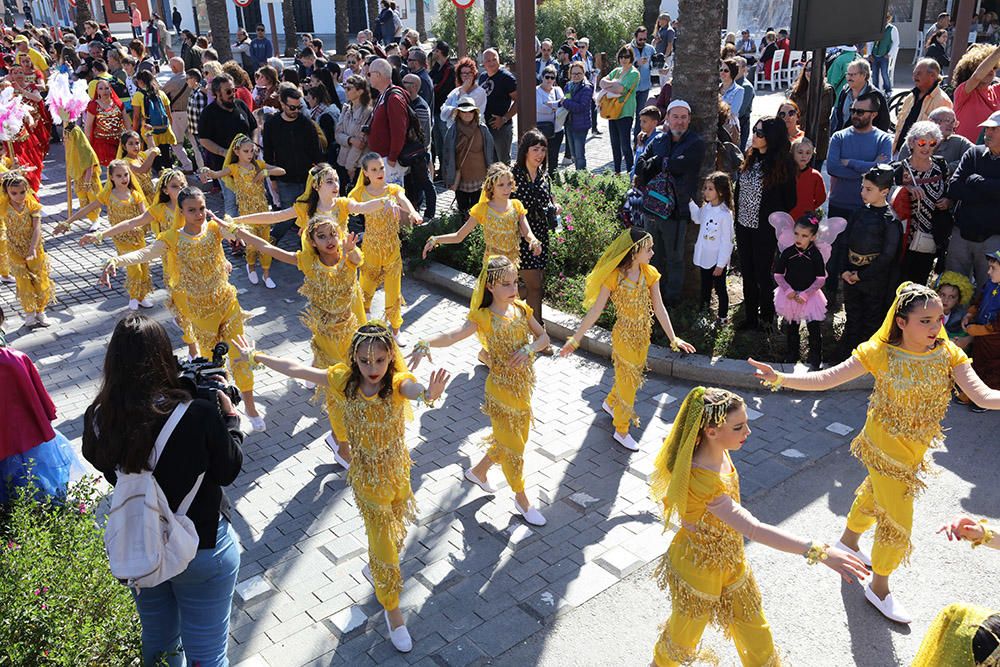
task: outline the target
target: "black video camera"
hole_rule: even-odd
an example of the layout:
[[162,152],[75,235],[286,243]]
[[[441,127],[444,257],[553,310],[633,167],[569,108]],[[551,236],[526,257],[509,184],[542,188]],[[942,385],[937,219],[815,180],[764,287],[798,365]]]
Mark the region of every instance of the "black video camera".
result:
[[226,381],[225,358],[229,351],[229,345],[224,342],[220,342],[212,349],[212,359],[208,360],[203,357],[197,357],[185,362],[178,361],[179,375],[182,382],[195,398],[204,399],[217,404],[218,400],[217,391],[221,391],[226,394],[234,407],[241,402],[241,393],[238,388]]

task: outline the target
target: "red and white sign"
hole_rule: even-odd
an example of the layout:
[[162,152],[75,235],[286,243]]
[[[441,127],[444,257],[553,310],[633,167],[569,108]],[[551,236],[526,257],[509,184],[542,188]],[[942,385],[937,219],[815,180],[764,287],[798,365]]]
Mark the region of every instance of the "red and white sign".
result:
[[460,9],[467,9],[471,8],[474,3],[474,0],[452,0],[453,4]]
[[252,1],[253,0],[233,0],[236,5],[242,8],[244,8],[250,5]]

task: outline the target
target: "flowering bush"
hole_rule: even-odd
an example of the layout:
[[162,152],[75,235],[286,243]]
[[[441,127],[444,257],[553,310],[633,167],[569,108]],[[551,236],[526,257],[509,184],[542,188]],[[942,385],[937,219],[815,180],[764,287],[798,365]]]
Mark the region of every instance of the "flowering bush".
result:
[[102,497],[94,478],[85,479],[71,486],[64,502],[34,500],[35,489],[31,485],[17,490],[11,503],[0,510],[0,664],[23,665],[127,665],[136,663],[140,655],[140,624],[131,594],[110,574],[103,539],[103,530],[96,522],[95,507]]

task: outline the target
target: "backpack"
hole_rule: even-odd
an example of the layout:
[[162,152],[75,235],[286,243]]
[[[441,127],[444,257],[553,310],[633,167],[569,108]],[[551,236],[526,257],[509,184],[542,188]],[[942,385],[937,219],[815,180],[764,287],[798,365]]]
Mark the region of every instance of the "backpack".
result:
[[164,134],[169,128],[169,122],[164,104],[160,98],[159,91],[148,91],[143,91],[143,110],[148,123],[152,128],[153,134]]
[[643,213],[654,216],[663,221],[671,218],[675,213],[677,206],[677,198],[676,189],[672,175],[665,171],[661,171],[650,180],[645,188],[642,206]]
[[124,473],[119,469],[105,529],[104,541],[112,574],[138,593],[139,589],[153,587],[170,579],[184,571],[195,556],[199,545],[199,539],[193,522],[186,515],[202,483],[205,473],[199,475],[190,491],[181,502],[176,513],[172,512],[165,495],[153,476],[153,471],[170,436],[191,403],[185,402],[177,405],[158,435],[150,459],[149,469],[136,473]]
[[409,103],[409,95],[395,86],[391,93],[402,95],[407,110],[408,126],[404,145],[398,157],[398,162],[405,167],[415,167],[426,155],[426,141],[419,118]]

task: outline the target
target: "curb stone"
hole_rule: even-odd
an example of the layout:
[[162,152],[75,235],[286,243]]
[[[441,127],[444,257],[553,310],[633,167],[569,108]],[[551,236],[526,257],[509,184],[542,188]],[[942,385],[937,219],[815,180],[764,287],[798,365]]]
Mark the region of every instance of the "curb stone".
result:
[[[745,361],[697,354],[684,355],[655,344],[650,345],[647,363],[649,370],[659,375],[709,385],[731,386],[747,389],[760,389],[760,384],[754,377]],[[471,298],[476,280],[473,276],[440,263],[430,261],[413,269],[411,275],[421,281],[446,290],[465,299]],[[581,322],[581,318],[560,311],[546,304],[544,320],[547,332],[554,337],[565,340],[574,332]],[[602,327],[594,325],[580,343],[580,349],[607,359],[611,359],[611,333]],[[836,391],[869,390],[874,386],[871,376],[867,375],[835,388]],[[806,368],[802,364],[772,363],[777,370],[788,373]]]

